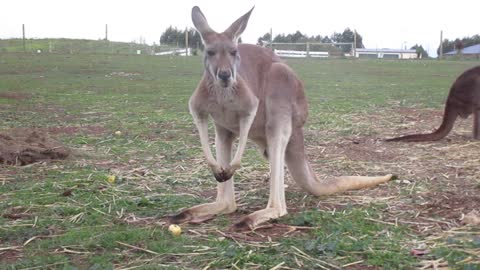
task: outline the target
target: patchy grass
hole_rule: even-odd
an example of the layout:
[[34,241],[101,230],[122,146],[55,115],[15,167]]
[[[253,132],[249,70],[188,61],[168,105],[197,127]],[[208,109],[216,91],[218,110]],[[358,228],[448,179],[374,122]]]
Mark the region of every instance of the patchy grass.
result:
[[38,163],[24,167],[1,166],[0,174],[0,268],[19,269],[39,267],[54,269],[220,269],[229,268],[252,269],[412,269],[416,267],[448,267],[458,269],[479,269],[478,228],[463,223],[463,216],[480,207],[478,172],[480,144],[471,140],[471,121],[460,121],[448,138],[438,142],[414,144],[385,143],[380,139],[409,132],[430,130],[439,124],[444,100],[455,77],[476,62],[340,60],[288,60],[290,64],[304,81],[310,105],[310,115],[306,129],[306,143],[310,159],[319,176],[326,177],[343,174],[380,174],[391,172],[398,175],[398,180],[377,188],[318,198],[304,194],[288,176],[287,202],[289,215],[247,234],[233,233],[226,230],[237,218],[266,206],[268,189],[267,164],[250,144],[236,180],[238,212],[200,225],[183,225],[183,235],[174,238],[165,228],[165,216],[185,207],[215,199],[215,182],[205,165],[195,128],[187,109],[187,102],[202,73],[201,59],[115,55],[48,55],[2,54],[0,58],[0,133],[13,128],[39,129],[57,138],[73,150],[73,156],[62,162]]
[[170,46],[152,46],[144,44],[139,44],[132,42],[117,42],[101,40],[73,39],[57,38],[53,38],[49,39],[25,39],[25,47],[22,39],[0,39],[0,53],[24,53],[22,52],[37,53],[39,52],[44,53],[79,54],[137,54],[138,49],[143,54],[149,54],[153,51],[161,51],[168,50]]

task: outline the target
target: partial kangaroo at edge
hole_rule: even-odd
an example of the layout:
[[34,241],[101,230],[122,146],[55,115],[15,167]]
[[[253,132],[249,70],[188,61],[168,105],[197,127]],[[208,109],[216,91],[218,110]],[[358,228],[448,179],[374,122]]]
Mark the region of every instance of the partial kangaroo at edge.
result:
[[[211,29],[205,17],[198,7],[193,7],[192,12],[192,20],[201,37],[205,47],[203,76],[189,102],[189,108],[199,132],[201,145],[207,162],[217,181],[217,197],[215,201],[185,209],[179,213],[170,217],[169,223],[201,222],[220,214],[233,213],[236,209],[233,174],[240,166],[243,153],[248,139],[256,143],[261,153],[268,159],[270,166],[270,193],[267,207],[246,216],[232,227],[237,230],[251,229],[261,223],[287,214],[284,179],[284,169],[285,163],[294,180],[306,191],[317,196],[374,186],[388,181],[392,175],[374,177],[348,176],[327,180],[317,179],[307,160],[305,152],[303,127],[307,117],[307,103],[302,84],[293,71],[274,54],[271,50],[254,45],[238,44],[238,39],[245,29],[251,13],[253,9],[238,19],[224,32],[218,33]],[[208,117],[213,119],[215,131],[216,160],[211,151],[208,136]],[[233,142],[238,137],[239,141],[235,154],[233,154]]]
[[466,118],[473,113],[473,138],[479,140],[480,138],[480,66],[477,66],[466,71],[459,76],[452,85],[446,102],[442,124],[434,132],[426,134],[418,134],[408,135],[385,140],[388,141],[402,141],[409,142],[432,141],[439,140],[445,137],[451,131],[458,116]]

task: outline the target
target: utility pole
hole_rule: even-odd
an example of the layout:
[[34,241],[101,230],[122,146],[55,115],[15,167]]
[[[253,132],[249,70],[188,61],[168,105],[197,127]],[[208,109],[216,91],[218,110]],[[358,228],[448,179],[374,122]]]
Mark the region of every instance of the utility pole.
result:
[[273,40],[273,31],[271,27],[270,29],[270,42],[269,40],[270,44],[270,48],[274,49],[273,48],[273,44],[272,46]]
[[440,35],[440,44],[439,55],[439,59],[442,59],[443,57],[443,30],[441,30]]
[[25,32],[25,26],[26,25],[22,24],[23,40],[23,47],[25,53],[26,51],[26,47]]
[[108,41],[108,24],[106,24],[105,27],[105,41]]
[[356,55],[356,51],[357,37],[357,33],[355,28],[354,30],[354,40],[352,50],[353,56],[355,59]]
[[189,53],[188,52],[188,29],[186,26],[185,33],[185,45],[186,50],[185,52],[187,57]]

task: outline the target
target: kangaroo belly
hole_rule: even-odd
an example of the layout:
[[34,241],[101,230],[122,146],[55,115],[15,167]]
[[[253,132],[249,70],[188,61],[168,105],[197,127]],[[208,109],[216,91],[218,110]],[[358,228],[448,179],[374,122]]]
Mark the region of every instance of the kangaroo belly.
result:
[[239,133],[239,117],[238,113],[230,111],[224,108],[220,108],[215,110],[210,111],[210,114],[214,121],[216,123],[224,128],[225,128],[234,133],[237,134]]

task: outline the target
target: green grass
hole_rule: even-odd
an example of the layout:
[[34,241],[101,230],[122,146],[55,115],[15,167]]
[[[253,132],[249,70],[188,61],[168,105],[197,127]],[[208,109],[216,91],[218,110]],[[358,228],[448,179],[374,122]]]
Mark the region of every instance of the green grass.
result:
[[[386,269],[411,269],[419,261],[409,254],[412,241],[420,237],[407,226],[378,222],[389,209],[388,205],[377,202],[362,205],[350,204],[334,212],[318,209],[309,204],[280,219],[278,223],[315,228],[301,233],[277,237],[272,236],[272,241],[235,241],[219,233],[227,230],[234,218],[220,217],[204,225],[186,225],[180,238],[171,236],[163,225],[163,217],[185,207],[213,200],[215,183],[204,163],[196,131],[187,108],[188,100],[202,74],[201,57],[180,58],[98,54],[38,54],[2,53],[0,57],[0,93],[21,93],[29,95],[25,100],[0,98],[0,131],[15,128],[53,128],[78,127],[78,132],[56,134],[60,140],[75,150],[74,156],[66,161],[22,167],[0,167],[0,213],[25,213],[22,218],[15,220],[0,216],[0,248],[19,247],[16,251],[10,251],[11,261],[0,259],[0,269],[17,269],[40,267],[55,269],[106,269],[136,267],[140,269],[197,269],[252,268],[269,269],[280,264],[284,267],[311,269],[329,264],[339,266],[360,261],[363,266],[377,266]],[[340,138],[368,130],[364,123],[352,121],[352,114],[367,115],[394,108],[441,108],[451,83],[458,74],[475,63],[469,62],[342,60],[313,60],[287,60],[304,82],[310,106],[309,113],[307,143],[321,142],[329,136]],[[244,203],[240,210],[245,213],[265,207],[268,188],[257,179],[268,167],[250,144],[236,180]],[[453,268],[457,259],[465,259],[468,254],[461,250],[452,251],[447,245],[434,251],[435,256],[447,258]],[[288,205],[301,201],[305,194],[296,189],[287,191]],[[470,249],[478,248],[478,240],[464,245]],[[115,183],[107,182],[107,175],[117,175]],[[308,201],[313,202],[325,199],[308,196]],[[314,132],[319,130],[329,131],[328,135]],[[73,191],[71,196],[61,195],[68,190]],[[130,248],[122,243],[138,247],[144,250]],[[101,132],[92,132],[92,127],[99,128]],[[258,233],[269,234],[268,229]]]
[[25,39],[25,47],[22,39],[0,39],[0,53],[24,52],[37,53],[39,50],[44,53],[48,52],[52,53],[69,54],[137,54],[137,50],[140,50],[142,54],[147,54],[154,50],[157,52],[168,50],[170,46],[152,46],[144,44],[98,40],[74,39]]

